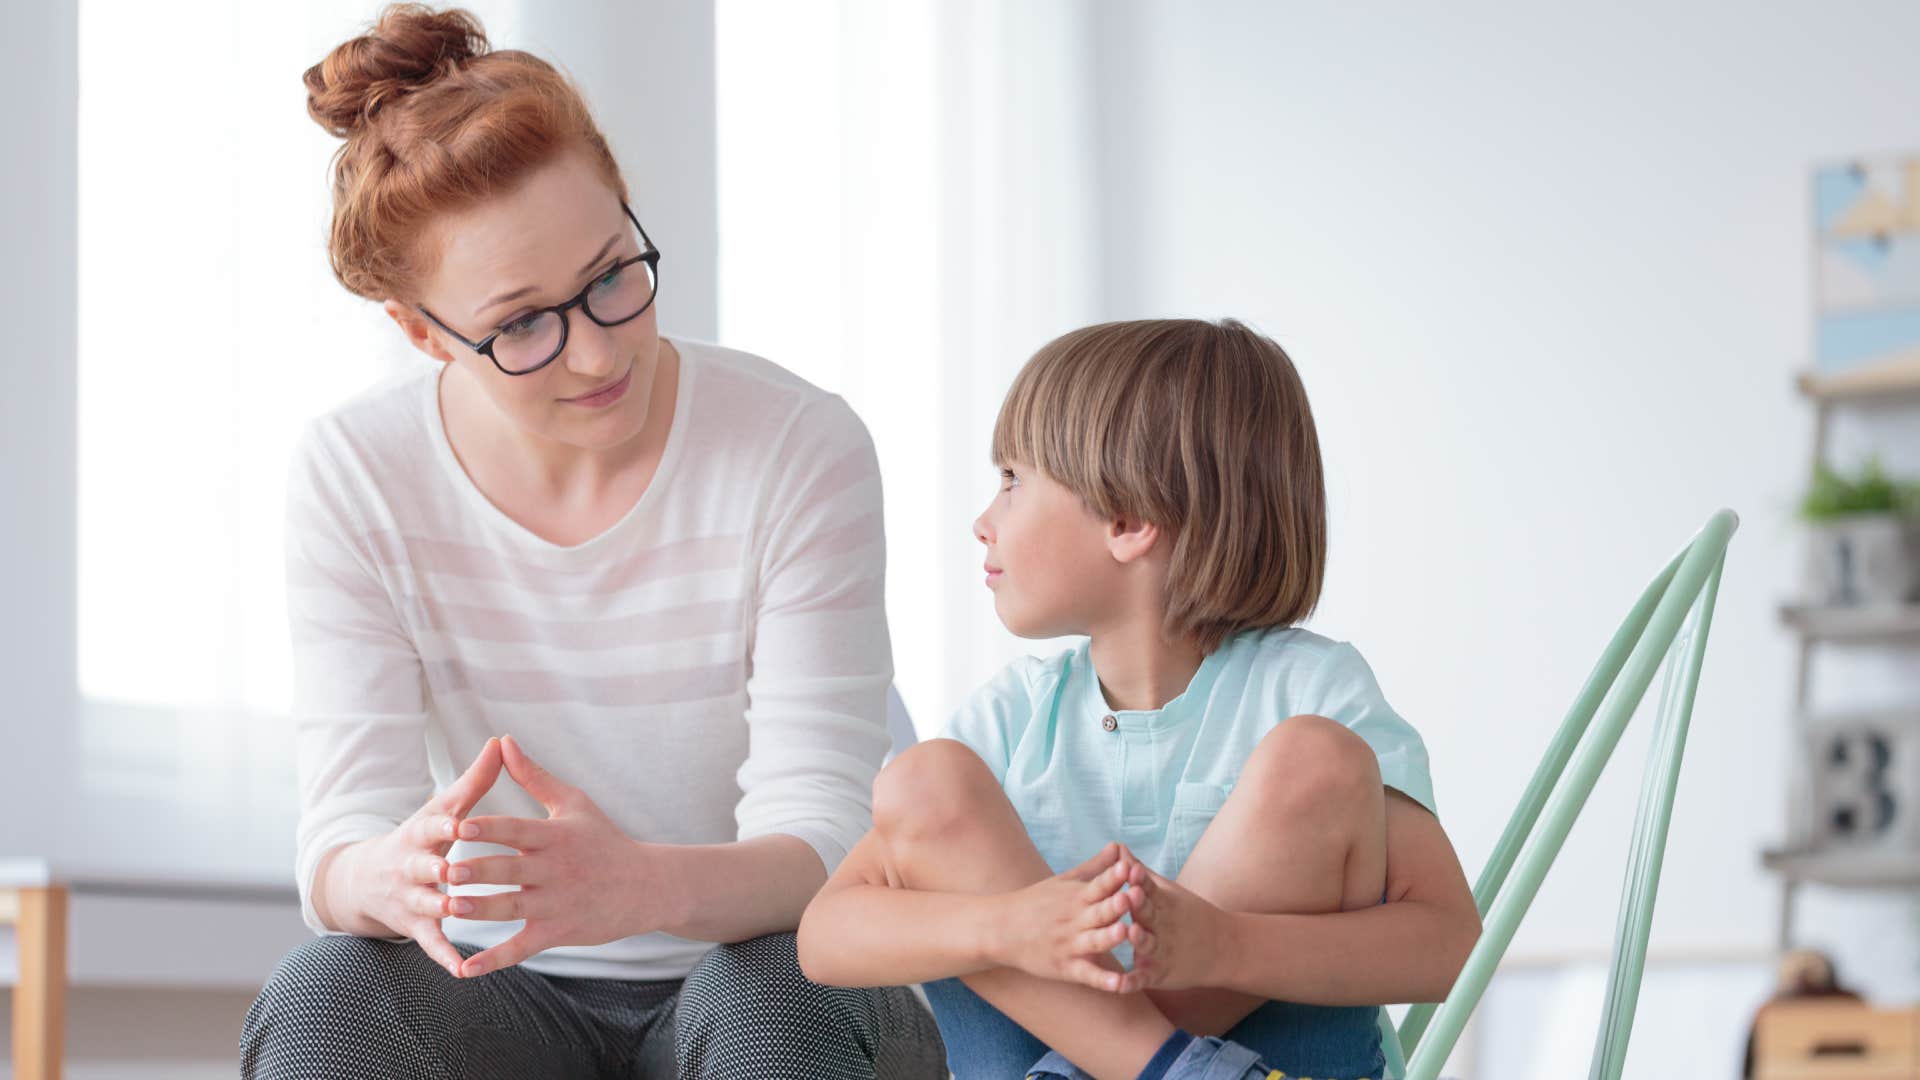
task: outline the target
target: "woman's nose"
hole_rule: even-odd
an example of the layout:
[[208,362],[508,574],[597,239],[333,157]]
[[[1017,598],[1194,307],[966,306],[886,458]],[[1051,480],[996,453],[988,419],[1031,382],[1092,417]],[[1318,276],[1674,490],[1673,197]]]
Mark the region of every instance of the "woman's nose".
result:
[[617,350],[612,330],[596,323],[576,307],[565,314],[569,320],[568,337],[561,361],[572,371],[583,376],[601,378],[612,373],[617,366]]

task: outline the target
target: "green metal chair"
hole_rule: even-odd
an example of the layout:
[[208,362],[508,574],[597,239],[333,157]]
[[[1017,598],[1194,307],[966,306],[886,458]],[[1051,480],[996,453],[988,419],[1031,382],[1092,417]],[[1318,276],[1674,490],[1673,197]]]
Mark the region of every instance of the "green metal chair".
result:
[[1718,510],[1654,579],[1618,629],[1553,738],[1473,890],[1484,932],[1443,1004],[1414,1006],[1396,1032],[1384,1008],[1379,1015],[1389,1078],[1435,1080],[1453,1048],[1657,670],[1667,661],[1657,725],[1642,782],[1610,965],[1607,995],[1589,1075],[1591,1080],[1617,1080],[1621,1075],[1643,974],[1645,954],[1686,736],[1727,547],[1739,519],[1730,509]]

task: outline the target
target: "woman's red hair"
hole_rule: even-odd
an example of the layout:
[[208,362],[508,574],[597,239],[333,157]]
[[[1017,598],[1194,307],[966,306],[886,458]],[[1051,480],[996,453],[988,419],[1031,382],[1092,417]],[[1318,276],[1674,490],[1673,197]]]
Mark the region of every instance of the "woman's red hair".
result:
[[623,201],[629,196],[617,164],[578,90],[550,64],[521,50],[491,50],[479,19],[463,9],[436,10],[420,4],[391,4],[366,34],[342,43],[304,74],[310,116],[331,134],[346,141],[333,158],[330,260],[336,276],[350,292],[372,299],[416,299],[417,285],[433,271],[437,254],[422,241],[433,219],[513,189],[535,170],[569,151],[581,151]]

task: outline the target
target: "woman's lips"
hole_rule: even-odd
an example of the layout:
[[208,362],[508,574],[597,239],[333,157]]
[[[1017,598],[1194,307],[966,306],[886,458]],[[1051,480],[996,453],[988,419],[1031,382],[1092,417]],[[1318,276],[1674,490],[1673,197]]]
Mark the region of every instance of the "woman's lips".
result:
[[632,371],[631,365],[627,372],[617,381],[605,388],[580,397],[563,399],[565,402],[593,408],[603,407],[611,404],[624,395],[631,379]]

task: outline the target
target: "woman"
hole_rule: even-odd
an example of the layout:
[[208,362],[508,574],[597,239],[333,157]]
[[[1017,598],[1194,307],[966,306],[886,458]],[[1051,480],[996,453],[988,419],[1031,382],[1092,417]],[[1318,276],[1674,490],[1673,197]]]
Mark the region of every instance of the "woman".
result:
[[301,798],[297,872],[306,921],[323,935],[285,958],[245,1020],[242,1071],[251,1076],[919,1077],[939,1074],[942,1054],[930,1019],[908,991],[851,992],[814,986],[798,973],[792,934],[805,905],[868,825],[870,784],[887,747],[883,710],[891,669],[882,598],[881,488],[871,440],[844,402],[753,356],[657,335],[658,253],[630,208],[620,171],[576,90],[539,58],[492,50],[472,15],[399,4],[306,73],[310,115],[346,143],[334,161],[331,260],[342,284],[383,307],[433,368],[356,396],[306,430],[289,475],[288,570]]

